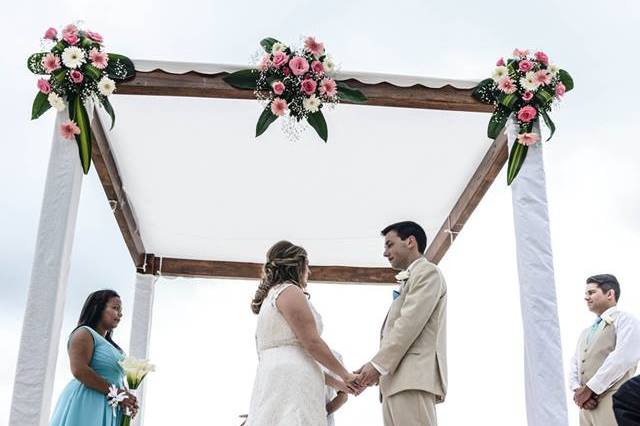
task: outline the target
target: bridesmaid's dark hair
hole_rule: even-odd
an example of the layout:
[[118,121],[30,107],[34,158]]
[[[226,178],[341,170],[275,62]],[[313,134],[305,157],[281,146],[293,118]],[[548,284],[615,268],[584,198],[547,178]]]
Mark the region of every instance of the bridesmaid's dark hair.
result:
[[[106,289],[104,290],[99,290],[92,293],[88,296],[81,311],[77,326],[73,331],[74,331],[83,326],[88,326],[97,332],[96,328],[102,317],[102,315],[110,299],[116,297],[120,297],[118,293],[113,290]],[[112,339],[112,330],[109,330],[106,334],[105,339],[115,347],[122,352],[122,350]]]

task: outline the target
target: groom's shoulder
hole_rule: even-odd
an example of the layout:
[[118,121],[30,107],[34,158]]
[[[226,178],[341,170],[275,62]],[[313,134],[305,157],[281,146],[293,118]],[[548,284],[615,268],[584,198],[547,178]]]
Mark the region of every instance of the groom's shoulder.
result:
[[415,274],[425,278],[435,273],[439,279],[443,280],[442,272],[438,266],[424,257],[421,261],[416,264],[414,270]]

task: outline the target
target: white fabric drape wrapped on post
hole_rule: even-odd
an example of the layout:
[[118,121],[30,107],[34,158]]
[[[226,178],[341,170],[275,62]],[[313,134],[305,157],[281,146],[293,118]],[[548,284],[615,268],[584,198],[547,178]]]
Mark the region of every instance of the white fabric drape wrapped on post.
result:
[[[568,426],[563,363],[557,305],[546,190],[542,142],[529,147],[526,159],[519,173],[512,184],[512,198],[521,304],[524,334],[525,374],[525,389],[528,426]],[[510,148],[516,142],[519,128],[511,117],[507,130],[507,134]],[[532,130],[541,138],[540,126],[538,121]]]
[[62,139],[59,129],[60,124],[67,119],[67,112],[57,114],[37,237],[30,283],[23,325],[16,371],[9,426],[43,426],[47,424],[51,405],[51,398],[61,330],[69,268],[83,174],[76,141]]
[[[154,293],[154,288],[158,277],[153,275],[136,273],[134,301],[130,345],[130,355],[140,359],[147,359],[149,355],[149,348],[152,320]],[[140,410],[133,423],[136,426],[141,426],[144,422],[143,418],[144,410],[144,395],[145,379],[137,392],[137,396],[140,407]]]

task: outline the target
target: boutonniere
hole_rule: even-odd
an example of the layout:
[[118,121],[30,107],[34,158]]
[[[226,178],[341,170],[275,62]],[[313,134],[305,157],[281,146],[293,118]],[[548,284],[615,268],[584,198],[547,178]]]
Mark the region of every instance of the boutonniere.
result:
[[404,270],[395,275],[395,279],[399,282],[403,282],[409,279],[410,275],[409,271],[408,270]]
[[606,325],[610,325],[613,324],[614,320],[612,317],[608,316],[607,316],[602,317],[602,318]]

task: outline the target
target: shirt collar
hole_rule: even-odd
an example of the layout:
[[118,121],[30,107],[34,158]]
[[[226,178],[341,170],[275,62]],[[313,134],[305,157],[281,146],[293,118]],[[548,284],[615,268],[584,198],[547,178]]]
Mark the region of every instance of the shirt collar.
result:
[[603,317],[609,316],[613,313],[618,311],[618,310],[617,306],[612,306],[603,312],[600,316],[600,318],[605,318]]

